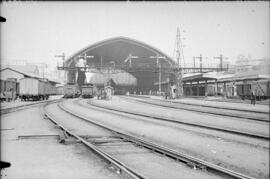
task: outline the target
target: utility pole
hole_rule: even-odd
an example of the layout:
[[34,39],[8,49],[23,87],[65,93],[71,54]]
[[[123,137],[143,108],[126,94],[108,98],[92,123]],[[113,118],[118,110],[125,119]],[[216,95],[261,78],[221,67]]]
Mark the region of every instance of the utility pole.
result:
[[[202,60],[203,58],[201,53],[199,57],[193,57],[194,61],[196,60],[194,59],[199,59],[200,61],[200,72],[202,72]],[[206,56],[205,59],[208,59]],[[195,69],[194,68],[194,70],[195,70]]]
[[43,80],[45,77],[44,72],[45,74],[45,67],[47,72],[47,64],[45,63],[42,64],[43,74]]
[[131,52],[126,59],[124,61],[125,64],[128,60],[129,62],[129,66],[131,69],[132,65],[131,60],[134,59],[140,58],[137,56],[132,56]]
[[62,55],[55,55],[55,57],[60,58],[62,58],[62,67],[58,67],[58,71],[60,69],[63,69],[64,71],[64,82],[66,83],[68,78],[67,77],[67,72],[65,71],[65,53],[62,53]]
[[219,57],[214,57],[214,59],[219,59],[220,61],[220,71],[224,70],[223,69],[223,59],[229,59],[227,57],[223,57],[222,53]]
[[160,65],[159,59],[165,59],[167,58],[158,54],[155,56],[150,56],[151,59],[156,59],[156,63],[159,69],[159,93],[161,93],[161,63]]
[[65,57],[65,53],[62,53],[62,55],[55,55],[55,57],[60,58],[62,58],[63,67],[62,65],[63,69],[64,67]]

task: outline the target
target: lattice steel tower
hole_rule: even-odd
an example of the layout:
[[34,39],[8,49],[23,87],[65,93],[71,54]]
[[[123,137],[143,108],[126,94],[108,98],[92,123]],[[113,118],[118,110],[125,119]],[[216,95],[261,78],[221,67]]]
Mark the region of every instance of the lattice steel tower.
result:
[[[180,29],[178,26],[177,30],[176,39],[175,52],[175,56],[177,64],[176,71],[175,70],[176,80],[177,98],[181,98],[183,96],[183,92],[182,77],[182,71],[181,60],[181,56],[184,57],[183,55],[183,51],[182,46],[180,33]],[[182,58],[183,63],[184,62],[184,58]]]

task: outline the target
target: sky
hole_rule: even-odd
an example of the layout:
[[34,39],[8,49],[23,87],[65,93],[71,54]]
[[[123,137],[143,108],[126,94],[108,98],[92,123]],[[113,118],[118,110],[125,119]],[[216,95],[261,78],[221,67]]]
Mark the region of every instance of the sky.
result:
[[185,64],[188,65],[193,63],[193,56],[203,55],[205,64],[214,63],[218,63],[218,60],[212,58],[221,54],[226,57],[233,64],[239,55],[243,55],[248,56],[254,59],[270,57],[269,46],[270,33],[269,24],[269,2],[265,1],[247,2],[62,2],[51,2],[1,2],[0,14],[8,20],[4,23],[1,23],[1,64],[11,63],[23,60],[30,62],[43,63],[54,65],[59,59],[55,58],[55,55],[65,53],[67,57],[75,53],[79,50],[94,43],[109,38],[121,36],[127,37],[141,41],[159,49],[168,55],[173,57],[175,44],[177,26],[181,31]]

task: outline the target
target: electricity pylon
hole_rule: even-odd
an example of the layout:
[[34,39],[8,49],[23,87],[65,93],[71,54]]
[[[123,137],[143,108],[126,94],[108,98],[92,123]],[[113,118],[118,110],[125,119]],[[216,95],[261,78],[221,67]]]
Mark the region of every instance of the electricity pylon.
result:
[[[183,95],[183,91],[182,76],[181,59],[181,52],[182,54],[183,50],[181,50],[182,46],[181,41],[180,30],[179,26],[177,29],[176,42],[176,59],[177,65],[175,73],[176,79],[176,96],[177,98],[181,98]],[[183,57],[183,54],[182,55]]]

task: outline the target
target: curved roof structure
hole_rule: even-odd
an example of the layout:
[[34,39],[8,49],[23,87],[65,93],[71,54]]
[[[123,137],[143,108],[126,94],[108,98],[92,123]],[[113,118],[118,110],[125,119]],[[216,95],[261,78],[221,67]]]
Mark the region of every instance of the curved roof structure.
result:
[[[134,90],[138,90],[142,91],[153,90],[155,82],[159,80],[158,69],[159,71],[159,64],[161,67],[161,80],[168,78],[168,73],[164,70],[168,69],[172,69],[169,67],[175,66],[175,62],[170,57],[160,50],[148,44],[130,38],[124,37],[117,37],[108,39],[95,43],[80,50],[66,59],[65,66],[72,67],[72,68],[78,66],[80,59],[84,59],[85,56],[91,57],[93,58],[86,58],[86,65],[94,69],[110,69],[123,70],[132,74],[128,78],[126,74],[124,78],[116,74],[114,79],[119,85],[123,85],[128,84],[134,87]],[[80,86],[85,80],[85,74],[83,74],[83,71],[79,71],[78,74],[77,82]],[[75,71],[69,71],[68,75],[69,81],[74,81],[75,77]],[[157,55],[163,57],[157,61],[156,57]],[[137,58],[129,59],[130,55]],[[101,79],[95,81],[104,81],[103,76]],[[97,75],[97,77],[101,75]]]
[[123,64],[130,53],[131,54],[138,57],[138,62],[144,64],[152,64],[148,66],[156,64],[156,60],[149,57],[158,55],[157,54],[162,56],[167,59],[161,59],[160,62],[163,66],[172,65],[176,63],[170,57],[160,50],[152,46],[134,39],[129,38],[125,37],[115,37],[98,42],[90,45],[80,50],[74,54],[67,58],[65,62],[67,66],[70,66],[73,62],[77,61],[79,56],[83,56],[85,54],[88,56],[94,56],[93,60],[88,58],[87,63],[95,66],[96,67],[101,64],[101,57],[104,65],[109,62],[114,61],[117,66]]

